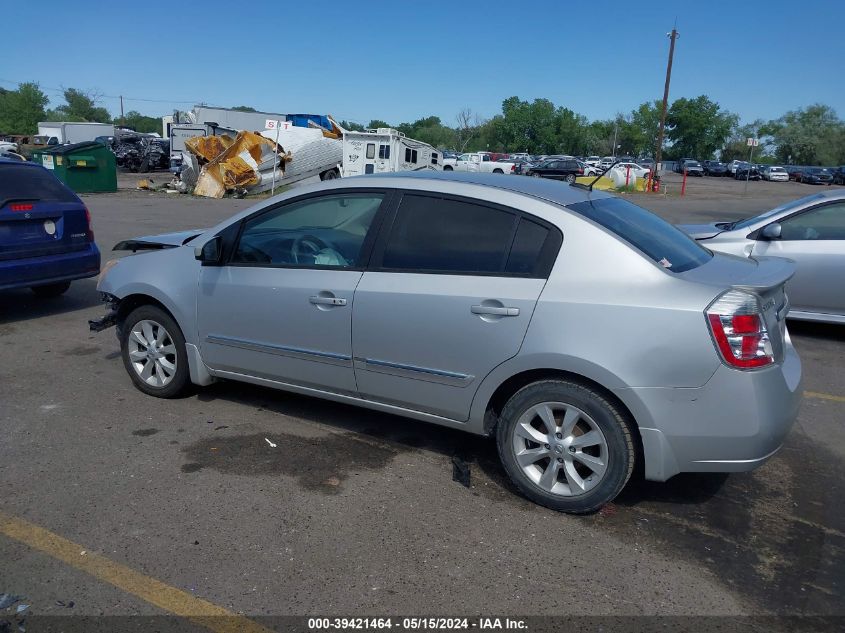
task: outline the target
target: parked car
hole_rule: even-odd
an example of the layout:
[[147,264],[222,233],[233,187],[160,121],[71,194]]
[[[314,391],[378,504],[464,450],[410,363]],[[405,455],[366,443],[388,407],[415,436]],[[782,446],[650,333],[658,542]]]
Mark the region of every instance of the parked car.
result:
[[45,168],[35,163],[0,159],[0,290],[28,287],[39,297],[55,297],[67,291],[72,281],[97,275],[100,269],[100,254],[94,240],[89,213],[79,197]]
[[655,169],[655,161],[651,158],[641,158],[634,162],[642,167],[653,170]]
[[109,266],[97,286],[112,310],[90,326],[96,331],[116,323],[125,368],[137,389],[156,397],[176,397],[192,383],[204,386],[218,379],[239,380],[384,411],[496,438],[501,461],[518,490],[533,501],[563,512],[591,512],[616,497],[638,465],[647,479],[662,481],[683,471],[749,471],[778,451],[796,416],[802,393],[800,361],[785,330],[783,286],[795,265],[778,257],[750,260],[711,253],[658,217],[622,198],[538,179],[429,172],[335,180],[292,190],[255,206],[210,229],[131,240],[118,246],[139,251]]
[[489,153],[478,152],[474,153],[466,153],[462,154],[455,159],[443,159],[443,170],[448,171],[490,173],[501,174],[512,174],[516,172],[516,165],[512,162],[498,162],[494,161]]
[[587,156],[584,160],[585,164],[591,167],[597,167],[601,161],[601,157],[593,155]]
[[744,164],[744,161],[734,159],[727,164],[727,168],[728,172],[726,175],[731,177],[735,176],[737,167],[742,164]]
[[735,170],[734,177],[737,180],[748,180],[757,181],[761,180],[761,176],[756,166],[748,163],[740,163]]
[[631,174],[636,176],[639,179],[647,178],[649,171],[649,169],[636,163],[628,162],[620,162],[613,168],[622,170],[624,174],[629,168]]
[[728,173],[728,168],[724,163],[713,160],[706,160],[701,164],[705,175],[710,176],[726,176]]
[[826,169],[818,167],[807,167],[802,170],[797,179],[800,182],[810,184],[832,184],[833,180],[832,174]]
[[789,180],[793,180],[797,182],[800,181],[800,177],[803,171],[803,167],[797,166],[789,166],[787,169]]
[[841,185],[845,185],[845,166],[840,166],[832,172],[833,184]]
[[689,176],[703,177],[704,173],[704,170],[702,166],[698,161],[690,159],[685,159],[680,165],[681,173],[687,172],[685,173]]
[[573,158],[568,159],[549,159],[538,165],[531,167],[526,171],[526,175],[530,176],[562,180],[572,183],[576,181],[576,177],[585,175],[585,165]]
[[832,190],[795,200],[749,219],[700,225],[683,225],[679,227],[711,250],[754,258],[774,256],[787,258],[797,263],[795,275],[788,283],[786,288],[791,306],[788,317],[795,319],[836,323],[845,323],[845,282],[842,275],[845,263],[845,190]]
[[761,175],[765,181],[789,181],[789,176],[787,170],[782,167],[769,165],[763,168]]
[[605,171],[611,167],[617,160],[615,157],[610,156],[606,156],[601,159],[599,163],[599,167]]

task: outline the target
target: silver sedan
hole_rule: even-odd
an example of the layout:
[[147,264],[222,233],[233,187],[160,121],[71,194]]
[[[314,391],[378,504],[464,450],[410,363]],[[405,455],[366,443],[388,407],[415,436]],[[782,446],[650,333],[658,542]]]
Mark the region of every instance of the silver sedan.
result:
[[795,266],[778,258],[747,259],[711,253],[663,220],[621,198],[554,181],[453,173],[355,177],[296,189],[267,200],[209,229],[129,240],[117,246],[137,253],[107,264],[98,286],[112,311],[90,325],[96,331],[116,324],[125,368],[136,388],[154,397],[174,397],[190,386],[228,379],[334,400],[496,438],[503,467],[524,496],[559,511],[590,512],[617,496],[640,462],[645,478],[663,481],[682,471],[749,471],[778,451],[795,418],[801,397],[801,364],[786,332],[784,285]]
[[845,190],[835,190],[808,196],[788,203],[749,219],[701,225],[683,225],[679,227],[709,249],[746,257],[777,256],[793,260],[798,265],[795,275],[786,288],[791,305],[789,318],[845,324]]

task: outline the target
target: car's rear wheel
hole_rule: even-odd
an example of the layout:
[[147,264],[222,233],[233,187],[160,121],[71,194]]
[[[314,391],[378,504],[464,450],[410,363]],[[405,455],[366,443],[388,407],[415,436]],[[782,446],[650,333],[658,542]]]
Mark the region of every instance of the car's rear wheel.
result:
[[121,351],[125,367],[136,387],[146,394],[162,398],[171,398],[180,395],[189,385],[189,374],[184,337],[179,327],[169,314],[156,306],[146,305],[138,308],[130,313],[121,328]]
[[560,380],[550,380],[530,384],[512,396],[503,409],[497,429],[497,442],[500,458],[508,475],[521,493],[536,503],[558,511],[573,513],[590,513],[615,498],[629,480],[635,464],[635,447],[629,422],[619,409],[599,392],[578,383]]
[[321,174],[321,180],[331,180],[339,178],[339,174],[336,169],[331,169]]
[[453,171],[453,167],[447,165],[443,167],[443,171]]
[[536,172],[534,172],[530,174],[532,177],[539,178],[541,177],[541,174]]
[[575,182],[577,177],[573,174],[568,174],[565,179],[567,183],[571,184]]
[[60,296],[68,290],[71,284],[70,280],[69,281],[61,282],[31,287],[32,292],[37,296],[43,298],[51,298]]
[[502,174],[504,173],[502,169],[501,169],[498,168],[493,170],[493,173],[498,174]]

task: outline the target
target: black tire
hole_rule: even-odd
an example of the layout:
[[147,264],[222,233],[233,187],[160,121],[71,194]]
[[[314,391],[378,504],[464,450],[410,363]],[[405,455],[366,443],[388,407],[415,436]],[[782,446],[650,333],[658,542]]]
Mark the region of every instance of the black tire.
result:
[[142,173],[147,173],[150,171],[150,167],[149,160],[147,159],[143,159],[140,164],[139,167],[139,171]]
[[571,184],[575,182],[576,182],[576,176],[573,174],[568,174],[565,178],[566,182]]
[[[130,313],[120,327],[120,337],[121,353],[125,368],[136,388],[149,395],[161,398],[174,398],[185,392],[190,384],[188,363],[184,337],[178,325],[172,317],[162,309],[152,305],[145,305],[137,308]],[[163,327],[170,338],[175,349],[176,370],[171,380],[163,386],[155,386],[144,381],[136,370],[130,357],[130,349],[129,340],[136,326],[140,321],[153,321]],[[146,363],[153,362],[146,359]]]
[[60,296],[68,290],[71,284],[70,281],[56,283],[31,287],[32,292],[39,298],[54,298]]
[[453,167],[449,165],[447,165],[443,167],[443,171],[453,171]]
[[502,169],[501,169],[498,168],[493,170],[493,173],[498,174],[502,174],[504,173]]
[[321,174],[321,180],[331,180],[339,178],[339,175],[336,169],[331,169]]
[[[584,514],[593,512],[614,499],[628,482],[635,467],[636,451],[632,430],[632,424],[616,405],[596,391],[578,383],[562,380],[548,380],[530,384],[513,395],[503,409],[496,431],[499,456],[510,479],[523,495],[538,504],[557,511],[575,514]],[[607,467],[599,482],[586,492],[570,497],[544,490],[526,474],[516,460],[513,436],[521,416],[532,407],[543,402],[563,403],[581,410],[589,416],[601,432],[606,442]]]

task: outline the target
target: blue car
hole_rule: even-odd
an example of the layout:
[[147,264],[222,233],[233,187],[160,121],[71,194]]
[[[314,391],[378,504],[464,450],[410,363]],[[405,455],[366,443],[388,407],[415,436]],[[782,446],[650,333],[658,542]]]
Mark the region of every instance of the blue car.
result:
[[40,297],[56,297],[67,291],[72,280],[96,276],[100,269],[100,253],[95,243],[88,210],[78,196],[42,166],[32,163],[0,159],[0,290],[29,287]]

